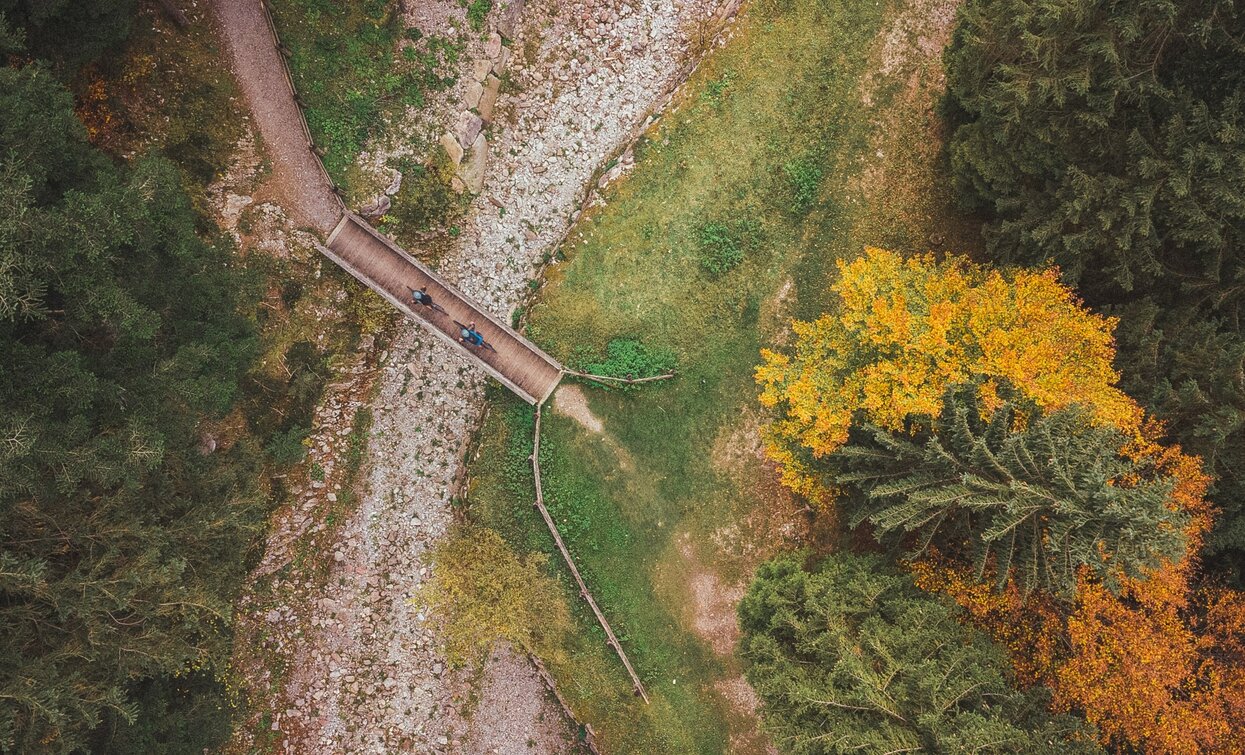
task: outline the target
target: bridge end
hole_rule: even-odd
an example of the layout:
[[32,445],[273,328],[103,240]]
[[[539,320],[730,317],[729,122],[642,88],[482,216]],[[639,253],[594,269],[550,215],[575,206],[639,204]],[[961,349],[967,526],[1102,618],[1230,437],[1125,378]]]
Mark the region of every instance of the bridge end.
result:
[[348,210],[343,212],[341,217],[328,236],[324,245],[330,248],[343,228],[347,225],[351,218],[351,214]]

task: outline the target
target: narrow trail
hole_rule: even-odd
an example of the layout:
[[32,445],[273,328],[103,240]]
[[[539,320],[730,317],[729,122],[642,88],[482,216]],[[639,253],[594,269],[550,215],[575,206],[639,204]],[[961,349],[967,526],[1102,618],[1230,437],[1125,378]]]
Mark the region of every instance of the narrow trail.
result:
[[[527,739],[542,719],[561,716],[534,674],[511,673],[509,683],[475,687],[474,680],[447,668],[418,593],[430,570],[426,554],[453,522],[451,506],[468,439],[482,412],[483,378],[470,363],[411,323],[403,323],[380,358],[363,478],[355,491],[309,481],[292,484],[289,515],[272,535],[257,574],[269,575],[238,605],[264,646],[239,651],[263,657],[271,672],[261,681],[268,713],[262,737],[284,752],[475,752],[483,741],[502,742],[498,752],[563,752],[571,742]],[[504,314],[517,305],[546,255],[563,239],[602,167],[620,152],[654,110],[662,107],[738,0],[656,0],[635,6],[621,0],[566,3],[562,0],[501,3],[522,12],[508,34],[512,91],[502,91],[489,132],[483,184],[454,247],[441,261],[437,272],[491,311]],[[224,36],[273,163],[286,211],[297,221],[325,234],[340,212],[303,139],[297,112],[283,112],[264,99],[269,87],[286,86],[264,25],[258,0],[215,0]],[[426,113],[448,131],[460,117],[473,63],[498,64],[498,47],[488,35],[504,12],[495,11],[483,35],[465,35],[459,83],[443,103],[430,103]],[[457,0],[415,3],[403,22],[429,33],[457,34],[465,12]],[[304,514],[347,494],[353,501],[344,521],[327,530]],[[528,719],[471,719],[507,700],[529,699]],[[318,554],[329,574],[323,579],[289,560],[299,538]],[[238,729],[231,751],[247,751],[259,742],[255,725]],[[437,28],[436,18],[457,18],[453,24]],[[354,399],[338,413],[364,408]],[[278,72],[265,79],[258,69]]]
[[234,71],[256,123],[275,172],[269,185],[277,192],[279,202],[297,223],[311,228],[322,234],[330,232],[340,217],[343,209],[315,155],[311,152],[297,107],[288,95],[289,87],[282,58],[274,46],[261,0],[213,0],[218,20]]

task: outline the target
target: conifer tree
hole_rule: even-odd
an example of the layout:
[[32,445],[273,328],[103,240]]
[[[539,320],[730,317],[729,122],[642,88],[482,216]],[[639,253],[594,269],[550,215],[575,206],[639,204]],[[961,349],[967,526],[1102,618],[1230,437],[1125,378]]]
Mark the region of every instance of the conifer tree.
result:
[[968,534],[974,545],[979,575],[992,563],[1000,589],[1011,575],[1025,589],[1037,588],[1072,595],[1080,567],[1087,566],[1103,582],[1118,592],[1120,575],[1139,576],[1159,566],[1161,557],[1176,562],[1184,553],[1183,529],[1188,517],[1167,506],[1174,481],[1152,475],[1143,464],[1120,454],[1126,439],[1118,429],[1092,426],[1088,413],[1074,406],[1043,415],[1026,406],[1026,425],[1014,405],[1005,403],[984,420],[975,388],[949,390],[934,428],[911,436],[864,423],[835,457],[843,469],[837,481],[859,487],[865,496],[847,502],[851,526],[870,523],[881,540],[916,533],[918,553],[948,529],[954,543]]
[[742,655],[747,664],[746,675],[762,700],[762,720],[784,752],[806,755],[870,752],[1099,753],[1091,728],[1069,716],[1047,713],[1048,692],[1039,686],[1022,692],[1014,688],[1005,654],[980,631],[960,624],[960,611],[943,598],[923,593],[879,558],[843,552],[832,555],[810,571],[803,568],[801,554],[785,555],[763,565],[739,607]]
[[1207,319],[1188,307],[1161,307],[1150,298],[1112,309],[1121,321],[1117,333],[1123,387],[1163,420],[1169,434],[1186,452],[1200,457],[1214,478],[1209,496],[1220,511],[1214,528],[1208,535],[1201,557],[1205,571],[1239,584],[1245,575],[1245,340],[1236,328],[1216,319]]
[[[21,68],[0,67],[0,404],[0,752],[81,752],[103,722],[122,730],[141,713],[136,702],[184,685],[160,682],[193,675],[206,679],[229,658],[231,606],[246,570],[245,558],[266,520],[258,443],[245,436],[232,438],[209,456],[198,451],[203,426],[229,413],[255,353],[254,325],[245,310],[255,293],[249,276],[232,265],[228,246],[202,239],[175,166],[154,154],[119,166],[87,143],[68,92],[37,62]],[[178,732],[201,739],[196,752],[220,738],[217,732]]]
[[1245,291],[1245,260],[1240,253],[1245,226],[1245,12],[1232,0],[971,0],[963,8],[953,42],[946,55],[953,132],[949,145],[952,167],[969,203],[992,212],[987,235],[992,250],[1004,261],[1042,264],[1052,259],[1095,300],[1129,291],[1183,294],[1215,307],[1237,305]]

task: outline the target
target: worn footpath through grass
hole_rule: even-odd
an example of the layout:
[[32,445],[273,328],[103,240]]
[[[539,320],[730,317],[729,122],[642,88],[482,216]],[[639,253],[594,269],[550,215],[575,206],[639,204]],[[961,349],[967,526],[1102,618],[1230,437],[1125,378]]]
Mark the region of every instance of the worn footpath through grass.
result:
[[[735,604],[759,559],[807,537],[799,506],[781,491],[761,458],[758,431],[762,419],[751,374],[761,348],[784,341],[790,318],[812,318],[824,308],[835,262],[874,244],[908,252],[955,247],[969,235],[949,220],[949,190],[938,182],[936,98],[942,84],[939,54],[954,15],[954,2],[943,0],[850,4],[806,1],[753,4],[733,40],[696,73],[678,110],[665,116],[636,149],[636,173],[610,192],[607,206],[587,215],[547,275],[548,286],[530,313],[529,335],[573,367],[622,337],[674,352],[680,374],[675,380],[627,392],[572,386],[560,388],[561,413],[548,413],[541,456],[549,507],[597,598],[654,698],[648,707],[632,696],[627,678],[554,554],[548,568],[564,581],[577,629],[547,661],[579,717],[593,726],[607,752],[763,752],[767,745],[757,728],[754,699],[735,657]],[[531,409],[497,392],[481,438],[466,515],[500,532],[517,550],[554,552],[546,528],[531,507]]]

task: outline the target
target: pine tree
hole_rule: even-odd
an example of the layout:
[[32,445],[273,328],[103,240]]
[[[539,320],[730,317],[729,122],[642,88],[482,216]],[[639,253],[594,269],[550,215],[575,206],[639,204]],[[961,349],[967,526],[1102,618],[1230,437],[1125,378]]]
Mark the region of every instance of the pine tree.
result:
[[0,752],[81,752],[101,722],[123,724],[141,713],[137,701],[184,684],[160,683],[222,667],[229,655],[231,606],[245,574],[248,551],[265,524],[266,501],[259,487],[262,457],[257,443],[243,434],[206,457],[197,450],[204,423],[219,420],[231,410],[255,352],[254,326],[245,309],[255,301],[251,277],[233,266],[230,249],[202,239],[176,167],[153,154],[119,166],[87,143],[68,92],[38,63],[0,70],[0,416]]
[[1203,457],[1218,478],[1211,497],[1223,513],[1207,542],[1210,569],[1239,575],[1245,549],[1245,487],[1237,480],[1245,462],[1245,445],[1237,437],[1245,423],[1245,392],[1241,375],[1241,306],[1245,297],[1245,7],[1229,0],[968,0],[947,56],[952,168],[966,204],[985,212],[988,248],[1000,261],[1036,264],[1055,261],[1092,304],[1121,315],[1120,362],[1128,391],[1166,424],[1174,441]]
[[1240,586],[1245,571],[1245,340],[1236,329],[1220,321],[1204,319],[1199,312],[1188,306],[1162,307],[1148,298],[1112,310],[1121,320],[1117,333],[1122,387],[1145,403],[1149,410],[1164,421],[1169,435],[1188,453],[1199,456],[1214,479],[1209,495],[1220,511],[1213,530],[1209,534],[1201,557],[1206,572],[1229,578]]
[[1043,264],[1051,259],[1092,298],[1101,301],[1129,291],[1195,297],[1209,307],[1236,307],[1245,292],[1245,260],[1239,253],[1245,230],[1245,14],[1232,0],[971,0],[963,8],[954,40],[946,55],[950,112],[954,128],[949,145],[952,167],[967,203],[991,212],[986,234],[992,251],[1003,261]]
[[127,38],[137,14],[138,3],[134,0],[0,0],[0,15],[7,16],[10,24],[24,29],[29,51],[38,57],[51,61],[65,78],[71,78],[81,66],[92,62]]
[[916,533],[918,554],[949,529],[953,542],[972,532],[979,575],[992,563],[1000,589],[1012,575],[1024,589],[1040,588],[1070,596],[1076,587],[1078,570],[1085,565],[1105,584],[1118,592],[1120,575],[1140,576],[1163,560],[1178,561],[1184,552],[1183,528],[1188,518],[1167,506],[1174,481],[1152,475],[1145,465],[1121,455],[1126,438],[1117,429],[1092,426],[1088,413],[1075,406],[1043,415],[1028,406],[1023,418],[1012,404],[1004,404],[984,420],[975,388],[950,390],[933,429],[911,436],[864,423],[835,457],[843,469],[836,480],[859,487],[865,496],[848,505],[851,526],[871,523],[879,540]]
[[785,555],[763,565],[740,605],[741,653],[747,664],[746,675],[761,699],[763,722],[784,751],[801,755],[867,752],[1098,753],[1092,729],[1069,716],[1052,715],[1045,710],[1050,694],[1041,687],[1020,691],[1013,687],[1005,654],[981,632],[960,624],[961,612],[948,601],[919,591],[908,576],[899,574],[875,556],[860,556],[845,552],[833,554],[812,570],[803,569],[801,554]]

